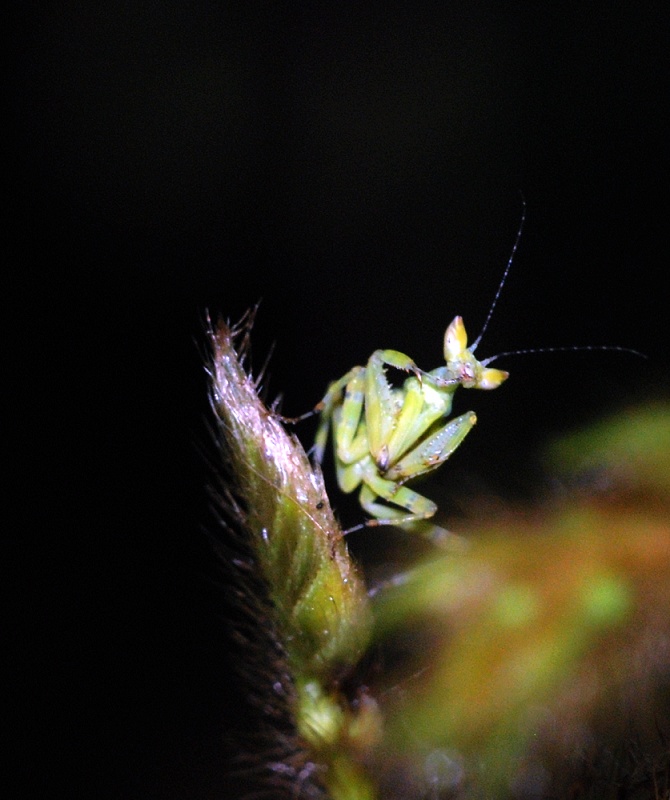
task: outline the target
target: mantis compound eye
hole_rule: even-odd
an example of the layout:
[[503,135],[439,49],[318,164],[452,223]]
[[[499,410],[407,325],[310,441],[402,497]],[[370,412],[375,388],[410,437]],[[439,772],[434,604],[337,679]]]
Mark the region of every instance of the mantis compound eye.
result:
[[460,360],[464,357],[467,347],[467,335],[462,318],[458,315],[450,324],[446,330],[444,340],[444,358],[447,363]]
[[509,377],[509,372],[492,368],[484,368],[478,383],[477,388],[485,390],[489,390],[497,388]]

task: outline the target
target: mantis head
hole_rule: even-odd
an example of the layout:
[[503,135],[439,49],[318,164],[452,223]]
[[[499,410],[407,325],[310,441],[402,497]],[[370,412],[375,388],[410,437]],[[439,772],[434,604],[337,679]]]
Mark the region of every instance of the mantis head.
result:
[[486,390],[495,389],[509,376],[509,372],[486,367],[486,362],[479,362],[473,354],[474,346],[471,350],[467,348],[467,335],[462,318],[458,315],[450,324],[445,332],[444,343],[444,354],[448,374],[452,376],[453,381],[467,388],[474,388]]

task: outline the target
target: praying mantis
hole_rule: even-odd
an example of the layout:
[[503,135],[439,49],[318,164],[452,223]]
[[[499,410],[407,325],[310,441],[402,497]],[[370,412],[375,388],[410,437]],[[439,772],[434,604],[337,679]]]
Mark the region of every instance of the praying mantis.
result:
[[[525,219],[525,206],[512,251],[480,335],[469,348],[464,323],[460,316],[455,317],[445,331],[443,348],[445,365],[428,372],[421,370],[410,357],[396,350],[384,349],[376,350],[364,366],[357,366],[329,385],[325,395],[313,410],[291,421],[296,422],[317,412],[320,416],[313,450],[315,462],[322,465],[330,431],[332,436],[338,485],[345,494],[359,490],[359,502],[371,518],[347,532],[363,527],[389,525],[409,527],[435,516],[437,504],[405,485],[410,480],[439,468],[461,444],[476,422],[476,414],[471,411],[449,420],[455,392],[458,387],[492,390],[500,386],[508,377],[508,372],[486,366],[496,357],[480,361],[473,354],[485,332],[514,258],[521,236]],[[386,376],[386,365],[411,374],[400,387],[391,386]],[[434,526],[432,537],[438,539],[441,528]]]
[[[439,468],[459,446],[476,422],[476,415],[471,411],[447,421],[458,386],[488,390],[498,388],[508,376],[508,372],[488,367],[474,356],[472,347],[468,350],[466,330],[461,317],[457,315],[447,328],[444,338],[445,365],[428,372],[421,371],[409,356],[394,350],[377,350],[370,357],[365,367],[355,367],[329,386],[325,396],[315,409],[321,416],[315,440],[314,456],[317,463],[322,464],[329,432],[332,427],[338,485],[345,494],[360,488],[359,503],[372,517],[365,525],[404,525],[431,518],[437,510],[437,504],[404,485],[409,480]],[[385,375],[385,365],[413,373],[399,388],[392,387]]]
[[[364,366],[357,366],[329,385],[324,397],[311,412],[287,421],[296,422],[316,413],[320,415],[313,451],[315,462],[322,464],[331,430],[338,485],[345,494],[359,490],[359,502],[371,518],[346,532],[363,527],[390,525],[410,528],[434,516],[438,505],[405,485],[410,480],[438,469],[461,444],[476,422],[473,410],[449,420],[455,391],[459,387],[491,390],[500,386],[509,376],[508,372],[487,366],[502,356],[580,350],[606,350],[623,352],[646,358],[644,354],[626,347],[612,346],[584,346],[550,347],[509,351],[480,361],[473,355],[488,326],[515,256],[525,223],[525,204],[514,244],[502,277],[480,334],[469,348],[463,318],[456,316],[446,330],[444,338],[444,365],[427,372],[420,369],[410,357],[396,350],[381,349],[374,352]],[[399,388],[391,385],[386,376],[386,366],[412,373]],[[431,538],[439,540],[442,529],[432,525]]]

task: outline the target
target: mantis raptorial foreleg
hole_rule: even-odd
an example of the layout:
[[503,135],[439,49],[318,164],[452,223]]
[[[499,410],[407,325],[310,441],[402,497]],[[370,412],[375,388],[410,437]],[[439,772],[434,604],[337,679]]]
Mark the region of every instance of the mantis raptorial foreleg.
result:
[[437,468],[448,459],[462,442],[476,422],[476,415],[471,411],[448,422],[444,426],[440,427],[386,471],[386,477],[392,480],[401,480],[405,481]]
[[[323,461],[330,426],[336,412],[340,421],[344,405],[348,408],[345,423],[337,426],[337,430],[334,435],[340,437],[336,443],[339,450],[341,446],[344,455],[353,440],[361,415],[364,400],[362,380],[364,370],[360,367],[355,367],[338,380],[332,383],[329,387],[326,394],[316,408],[321,416],[315,439],[315,444],[313,449],[315,461],[320,465]],[[343,391],[345,395],[344,401],[342,397]]]

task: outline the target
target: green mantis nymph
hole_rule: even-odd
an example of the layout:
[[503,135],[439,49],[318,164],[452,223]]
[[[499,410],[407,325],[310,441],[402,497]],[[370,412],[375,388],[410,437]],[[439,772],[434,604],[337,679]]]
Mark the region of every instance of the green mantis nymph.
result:
[[[406,486],[406,482],[439,468],[459,446],[476,422],[476,414],[471,411],[448,421],[457,387],[489,390],[498,388],[508,376],[507,372],[486,366],[500,356],[478,361],[474,353],[488,326],[515,256],[525,223],[525,204],[512,250],[480,334],[468,349],[466,330],[461,317],[455,317],[446,330],[444,338],[444,365],[429,372],[422,371],[409,356],[394,350],[376,350],[364,367],[355,367],[330,385],[324,397],[313,411],[321,415],[314,446],[314,457],[318,464],[322,463],[331,426],[338,484],[343,492],[351,493],[360,487],[359,502],[372,518],[349,531],[368,526],[392,525],[410,526],[433,517],[438,508],[434,502]],[[400,388],[392,386],[386,378],[385,365],[411,373]],[[438,540],[445,531],[434,525],[430,537]]]
[[[317,463],[322,463],[331,427],[338,484],[343,492],[350,493],[360,488],[359,498],[362,508],[373,517],[350,531],[365,526],[393,525],[408,526],[431,518],[437,510],[436,504],[405,485],[409,480],[439,468],[458,447],[476,422],[476,415],[471,411],[449,420],[454,394],[459,386],[486,390],[495,389],[508,377],[509,373],[487,366],[501,356],[531,353],[585,350],[613,350],[645,357],[635,350],[619,346],[553,347],[511,351],[480,361],[473,355],[486,330],[511,267],[522,234],[526,205],[509,259],[480,334],[469,348],[462,317],[455,317],[444,334],[444,365],[429,372],[422,371],[409,356],[394,350],[376,350],[364,366],[355,367],[330,385],[324,397],[314,410],[297,419],[320,413],[320,420],[315,439],[314,456]],[[412,373],[400,387],[392,386],[386,378],[385,366]],[[431,534],[439,538],[439,528]]]
[[[421,371],[409,356],[394,350],[376,350],[364,367],[355,367],[329,386],[325,396],[315,409],[321,416],[314,447],[315,461],[322,463],[329,431],[332,426],[337,478],[341,490],[347,494],[360,488],[359,500],[362,506],[372,517],[365,525],[403,525],[429,519],[438,509],[434,502],[404,485],[408,480],[436,469],[448,459],[477,421],[473,411],[449,420],[454,394],[459,386],[489,390],[496,388],[508,377],[508,372],[488,367],[473,355],[474,346],[468,349],[466,331],[461,317],[456,317],[447,328],[444,339],[445,365],[428,372]],[[400,387],[393,387],[385,377],[385,365],[413,373]]]
[[[448,421],[455,391],[459,386],[488,390],[498,388],[508,376],[508,372],[487,367],[496,357],[480,361],[473,355],[486,330],[511,267],[521,236],[525,219],[525,206],[512,250],[481,332],[473,344],[468,348],[466,331],[461,317],[457,316],[446,329],[444,340],[445,365],[428,372],[421,370],[409,356],[394,350],[376,350],[364,366],[355,367],[330,385],[324,397],[312,413],[320,413],[320,420],[315,439],[314,456],[317,463],[322,464],[330,428],[332,432],[337,480],[342,491],[349,494],[360,487],[359,502],[372,518],[349,531],[368,526],[393,525],[408,526],[433,517],[438,508],[434,502],[406,486],[406,482],[439,468],[459,446],[476,422],[476,414],[471,411]],[[411,373],[400,388],[392,386],[386,378],[385,365]],[[439,538],[443,529],[434,526],[432,538]]]

